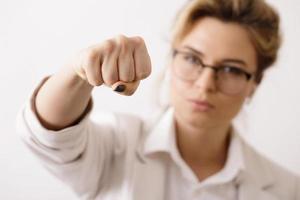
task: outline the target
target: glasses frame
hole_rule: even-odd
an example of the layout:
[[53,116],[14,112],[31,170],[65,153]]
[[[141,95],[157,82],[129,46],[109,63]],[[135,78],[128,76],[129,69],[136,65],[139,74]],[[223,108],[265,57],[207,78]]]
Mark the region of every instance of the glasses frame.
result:
[[[203,69],[205,68],[209,68],[215,71],[216,75],[219,71],[224,70],[224,68],[232,68],[237,69],[241,72],[245,74],[246,76],[247,81],[248,81],[252,78],[254,77],[254,73],[251,73],[247,72],[244,70],[240,68],[236,67],[232,67],[216,65],[208,65],[203,63],[202,59],[200,59],[198,55],[197,57],[195,53],[190,53],[193,54],[198,58],[198,59],[200,63],[203,67]],[[173,52],[173,58],[178,54],[185,54],[189,53],[189,52],[176,49],[174,49]]]
[[[226,71],[223,69],[228,68],[229,68],[237,70],[245,75],[246,79],[247,83],[248,82],[255,77],[255,71],[254,73],[250,73],[238,67],[229,66],[215,65],[210,65],[204,64],[201,58],[195,53],[187,51],[177,49],[173,49],[173,62],[177,54],[189,54],[193,55],[197,58],[200,63],[199,65],[203,66],[201,70],[205,69],[203,68],[208,68],[212,69],[215,73],[215,77],[216,79],[218,78],[217,74],[219,74],[219,71]],[[196,79],[194,80],[185,80],[188,81],[195,81]],[[200,73],[201,74],[202,70]]]

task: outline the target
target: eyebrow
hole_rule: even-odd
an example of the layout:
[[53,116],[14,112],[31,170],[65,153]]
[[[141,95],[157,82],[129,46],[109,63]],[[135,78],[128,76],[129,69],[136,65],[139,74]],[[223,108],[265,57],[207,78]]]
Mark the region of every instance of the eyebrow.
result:
[[[247,67],[247,65],[243,60],[231,58],[228,58],[221,60],[220,64],[221,63],[230,63],[228,62],[233,63],[240,64],[246,67]],[[203,55],[205,54],[200,51],[190,46],[186,45],[185,45],[182,47],[191,51],[196,54],[200,55],[201,57],[205,56]]]

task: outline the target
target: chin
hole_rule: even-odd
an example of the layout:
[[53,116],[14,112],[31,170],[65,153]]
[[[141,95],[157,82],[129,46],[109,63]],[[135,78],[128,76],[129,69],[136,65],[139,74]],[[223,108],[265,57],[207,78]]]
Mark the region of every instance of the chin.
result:
[[175,115],[177,115],[177,119],[185,122],[186,123],[196,127],[201,127],[205,126],[210,125],[216,122],[216,120],[211,116],[206,113],[199,112],[185,107],[186,108],[176,108],[175,106]]
[[194,125],[201,126],[214,123],[216,121],[212,119],[214,118],[212,118],[202,113],[195,112],[191,112],[193,113],[186,115],[186,118],[188,122]]

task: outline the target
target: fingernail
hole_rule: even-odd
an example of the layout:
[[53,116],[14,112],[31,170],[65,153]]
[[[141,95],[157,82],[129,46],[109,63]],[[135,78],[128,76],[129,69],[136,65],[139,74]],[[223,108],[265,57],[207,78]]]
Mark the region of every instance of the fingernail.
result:
[[125,91],[126,87],[125,85],[118,85],[115,89],[114,91],[119,92],[121,92]]

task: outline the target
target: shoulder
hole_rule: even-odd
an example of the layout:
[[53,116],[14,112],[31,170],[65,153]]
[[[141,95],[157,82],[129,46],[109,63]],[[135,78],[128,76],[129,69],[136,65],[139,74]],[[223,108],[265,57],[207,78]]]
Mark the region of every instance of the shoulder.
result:
[[270,158],[268,157],[258,150],[252,145],[243,139],[241,139],[244,148],[243,149],[245,154],[245,158],[249,161],[253,161],[264,167],[264,169],[268,169],[270,173],[274,174],[275,176],[276,177],[280,178],[281,177],[297,177],[296,175],[287,169],[277,163]]
[[277,193],[280,197],[283,193],[285,196],[297,196],[299,199],[300,191],[300,179],[299,175],[295,174],[290,171],[269,158],[265,155],[256,149],[250,144],[243,139],[241,139],[242,141],[245,160],[246,166],[246,170],[247,168],[249,174],[254,177],[259,181],[269,181],[269,185],[267,186],[268,190],[269,190],[276,194]]

